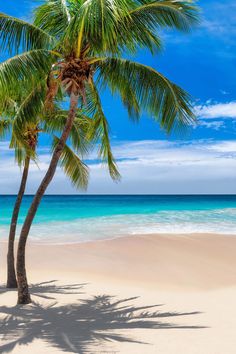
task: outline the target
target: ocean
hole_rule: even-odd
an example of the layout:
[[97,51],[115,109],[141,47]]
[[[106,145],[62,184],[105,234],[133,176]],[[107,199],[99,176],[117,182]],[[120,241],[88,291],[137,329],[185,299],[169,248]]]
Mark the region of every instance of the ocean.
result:
[[[47,243],[69,243],[108,239],[130,235],[161,233],[207,233],[236,234],[236,195],[204,196],[158,195],[99,195],[61,196],[45,196],[39,209],[30,234],[30,240]],[[7,239],[12,209],[15,201],[15,196],[0,196],[0,240]],[[25,196],[23,202],[19,220],[19,226],[18,233],[33,196]]]

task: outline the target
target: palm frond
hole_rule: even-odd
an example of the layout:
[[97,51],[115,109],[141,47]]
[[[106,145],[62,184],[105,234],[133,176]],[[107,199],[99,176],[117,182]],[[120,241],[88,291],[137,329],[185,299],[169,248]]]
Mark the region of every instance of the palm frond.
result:
[[146,48],[153,54],[160,52],[163,48],[162,41],[156,30],[153,26],[146,26],[140,21],[134,21],[127,17],[122,25],[119,30],[119,44],[122,50],[127,50],[133,54],[135,54],[140,49]]
[[185,31],[189,31],[193,26],[199,23],[199,11],[196,5],[192,4],[188,1],[162,0],[164,1],[149,1],[143,0],[139,6],[132,10],[131,10],[129,15],[126,19],[127,22],[131,21],[134,26],[145,26],[153,28],[162,27],[166,27],[175,28],[179,30]]
[[43,4],[37,7],[34,12],[34,25],[38,27],[52,36],[59,39],[63,35],[67,28],[69,24],[70,20],[70,15],[66,0],[46,0]]
[[133,3],[130,7],[130,11],[119,21],[119,43],[123,48],[135,53],[140,48],[148,48],[152,54],[162,49],[162,42],[157,32],[157,29],[166,27],[175,28],[179,30],[186,31],[190,30],[198,21],[198,11],[196,6],[189,4],[189,2],[168,0],[166,1],[152,1],[144,0],[142,1],[133,1]]
[[11,54],[16,53],[20,50],[22,51],[26,51],[34,49],[48,49],[54,43],[54,39],[44,31],[36,26],[24,21],[7,15],[3,13],[0,13],[0,50],[9,52]]
[[3,94],[3,92],[0,92],[0,114],[1,116],[10,117],[14,116],[16,111],[16,102],[12,98],[8,96]]
[[[27,152],[24,147],[23,148],[21,144],[18,140],[14,134],[12,134],[10,142],[10,148],[13,149],[14,149],[15,158],[15,162],[17,163],[19,167],[22,167],[25,161],[26,155],[27,157]],[[33,158],[36,159],[36,155],[35,153]]]
[[[82,157],[86,156],[93,146],[92,142],[88,140],[87,135],[90,128],[92,124],[92,120],[88,117],[84,115],[78,110],[77,115],[74,121],[70,134],[70,139],[72,146],[75,151],[80,153]],[[43,122],[42,130],[50,134],[58,133],[63,131],[68,115],[68,111],[59,109],[43,114],[41,118],[42,124]]]
[[88,134],[88,140],[96,140],[100,142],[99,157],[108,165],[109,173],[113,180],[119,180],[121,176],[120,175],[113,155],[110,143],[109,132],[109,127],[108,122],[103,111],[101,101],[96,87],[93,82],[90,86],[90,94],[87,95],[89,103],[87,107],[89,114],[92,114],[93,118],[93,123]]
[[[167,79],[166,77],[152,68],[132,61],[115,58],[107,58],[106,60],[102,60],[98,64],[100,71],[98,81],[104,89],[107,84],[113,93],[117,92],[123,98],[128,90],[133,93],[135,100],[140,108],[148,113],[152,117],[159,122],[162,128],[169,133],[173,129],[180,129],[187,125],[192,124],[195,120],[193,112],[191,108],[191,96],[181,88]],[[133,104],[133,96],[127,98],[131,107]]]
[[[68,145],[65,145],[63,149],[62,154],[60,158],[60,163],[65,173],[70,179],[73,185],[77,188],[82,189],[86,189],[88,184],[89,174],[88,168],[81,160],[72,150]],[[57,145],[59,141],[59,139],[58,138],[54,136],[53,149],[54,150]]]
[[70,48],[72,50],[79,35],[84,37],[80,40],[84,45],[88,44],[92,53],[110,52],[114,55],[119,54],[126,50],[130,52],[136,52],[138,48],[147,48],[153,53],[158,50],[162,49],[162,43],[160,38],[157,33],[157,29],[168,27],[184,31],[190,30],[193,26],[199,22],[198,7],[188,1],[174,0],[159,1],[137,0],[88,0],[86,1],[72,1],[76,10],[74,10],[65,38],[71,43]]
[[[77,7],[75,4],[76,10],[73,14],[70,24],[66,33],[65,39],[71,44],[72,49],[78,41],[79,32],[82,36],[81,41],[84,45],[89,45],[92,52],[108,51],[112,53],[116,53],[120,51],[119,42],[120,37],[119,34],[119,22],[123,16],[129,12],[129,6],[130,0],[90,0],[88,1],[78,2]],[[83,33],[80,31],[83,27]]]
[[29,155],[34,156],[36,152],[30,148],[28,144],[25,140],[24,133],[27,127],[32,126],[37,126],[39,120],[39,116],[41,113],[44,106],[45,96],[45,88],[39,83],[25,98],[19,107],[13,121],[13,134],[17,141],[18,145],[25,149]]
[[15,56],[0,64],[0,90],[5,93],[11,93],[14,88],[15,87],[19,88],[22,83],[22,81],[29,82],[33,85],[33,84],[38,82],[43,77],[47,76],[51,68],[52,64],[55,59],[55,54],[50,51],[38,49],[26,52],[22,54]]

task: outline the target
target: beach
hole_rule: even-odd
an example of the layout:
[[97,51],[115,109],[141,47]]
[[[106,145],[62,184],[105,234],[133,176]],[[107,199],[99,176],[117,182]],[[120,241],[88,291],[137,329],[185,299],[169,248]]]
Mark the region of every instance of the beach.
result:
[[[0,353],[48,353],[150,353],[171,354],[175,353],[202,354],[235,354],[236,309],[235,305],[236,289],[236,237],[232,235],[200,234],[151,234],[80,243],[62,244],[43,244],[30,241],[27,247],[27,258],[28,280],[31,284],[31,293],[34,304],[21,308],[16,306],[16,291],[6,291],[1,285],[0,302],[0,318],[8,318],[7,322],[2,323]],[[1,241],[1,280],[5,278],[6,266],[6,242]]]
[[23,1],[2,1],[0,8],[0,305],[0,354],[236,354],[236,138],[235,41],[235,1],[169,0],[95,1],[61,0]]

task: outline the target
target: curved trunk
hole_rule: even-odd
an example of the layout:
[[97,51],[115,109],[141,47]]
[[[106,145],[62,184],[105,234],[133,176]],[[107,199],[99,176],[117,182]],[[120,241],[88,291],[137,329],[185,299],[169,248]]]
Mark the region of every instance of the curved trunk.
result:
[[25,190],[28,174],[30,161],[30,157],[26,157],[25,162],[20,188],[18,193],[13,212],[11,222],[9,234],[8,244],[7,265],[7,283],[6,287],[9,288],[17,288],[17,284],[15,268],[14,250],[14,246],[16,230],[19,213],[21,205]]
[[17,271],[18,293],[18,304],[27,304],[31,302],[28,286],[25,265],[25,251],[28,235],[33,221],[39,205],[42,198],[47,188],[54,176],[61,155],[66,142],[69,136],[76,115],[78,103],[78,97],[72,93],[70,100],[70,108],[66,124],[61,137],[55,149],[48,169],[45,176],[42,181],[35,195],[22,228],[20,236],[18,245],[17,260]]

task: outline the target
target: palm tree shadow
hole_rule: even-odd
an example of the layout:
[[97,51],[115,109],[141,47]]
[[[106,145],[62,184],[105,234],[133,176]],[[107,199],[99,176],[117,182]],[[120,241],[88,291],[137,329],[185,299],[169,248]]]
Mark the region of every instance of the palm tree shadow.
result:
[[[87,283],[78,284],[62,285],[57,284],[57,280],[49,280],[51,281],[47,281],[39,283],[31,284],[30,287],[30,293],[34,296],[45,299],[50,300],[54,300],[56,299],[55,295],[69,295],[78,294],[82,294],[84,293],[80,291]],[[16,291],[16,289],[6,289],[6,287],[2,285],[0,287],[0,295],[10,291]]]
[[56,284],[57,280],[52,280],[50,281],[49,281],[38,283],[31,285],[30,290],[31,294],[37,297],[38,297],[50,300],[55,300],[55,296],[49,296],[49,294],[51,294],[58,295],[56,294],[69,295],[81,294],[85,293],[78,290],[81,290],[87,283],[78,284],[62,285]]
[[137,298],[132,298],[117,300],[113,296],[103,295],[88,299],[69,305],[59,306],[55,303],[46,306],[36,303],[30,306],[21,307],[17,306],[13,308],[4,307],[0,307],[0,315],[4,317],[0,329],[0,335],[6,344],[0,345],[0,353],[9,353],[14,349],[16,345],[28,345],[36,339],[40,339],[52,346],[63,351],[82,354],[87,353],[95,353],[101,344],[108,341],[125,342],[147,344],[133,339],[127,335],[121,334],[130,329],[193,329],[206,328],[198,326],[182,326],[171,323],[170,319],[176,317],[196,315],[200,312],[176,313],[178,312],[161,312],[155,309],[162,305],[153,306],[145,306],[139,307],[131,304]]

